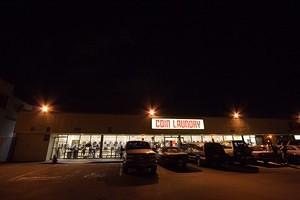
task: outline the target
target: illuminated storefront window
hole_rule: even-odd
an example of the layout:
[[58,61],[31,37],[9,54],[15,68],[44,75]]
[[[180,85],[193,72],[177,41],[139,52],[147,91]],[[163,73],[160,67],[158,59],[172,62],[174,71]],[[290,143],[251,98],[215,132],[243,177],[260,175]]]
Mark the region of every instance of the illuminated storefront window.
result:
[[251,146],[257,145],[256,144],[256,142],[255,135],[243,135],[244,141]]
[[231,135],[224,135],[224,141],[232,141],[233,140],[233,136]]
[[[121,154],[121,147],[125,148],[127,141],[134,140],[142,140],[150,143],[151,148],[156,149],[160,148],[164,146],[178,146],[180,141],[182,143],[186,143],[213,142],[211,141],[218,142],[236,140],[242,140],[242,135],[180,135],[180,139],[178,135],[146,135],[142,134],[136,135],[127,135],[117,134],[113,135],[89,134],[63,134],[61,135],[53,136],[54,140],[53,145],[51,152],[51,157],[56,154],[59,159],[86,159],[109,158],[120,158]],[[246,143],[250,145],[256,145],[256,140],[255,135],[244,135],[243,137]],[[297,139],[300,135],[294,137]]]
[[203,142],[212,142],[212,136],[208,135],[204,135],[203,138]]
[[202,139],[202,136],[198,135],[192,135],[192,142],[196,143],[204,141]]
[[171,146],[177,146],[178,144],[178,135],[168,135],[164,136],[164,146],[170,147]]
[[182,139],[182,143],[191,143],[192,141],[192,136],[182,136],[183,140]]
[[240,135],[233,135],[233,139],[236,140],[242,140],[242,136]]
[[101,139],[101,135],[92,135],[91,138],[91,151],[92,151],[91,153],[93,158],[99,158],[100,156]]
[[222,142],[223,140],[223,136],[221,135],[215,135],[213,136],[212,137],[214,142]]
[[296,135],[294,136],[296,140],[300,140],[300,135]]
[[116,135],[104,135],[103,148],[102,154],[104,158],[108,158],[115,157],[117,154],[117,150],[118,146],[117,137]]
[[66,135],[60,135],[59,137],[55,137],[53,145],[52,153],[51,157],[55,155],[56,155],[58,159],[63,158],[64,158],[64,155],[66,151],[66,145],[68,136]]
[[164,136],[162,135],[155,135],[157,136],[153,136],[155,141],[154,145],[153,143],[153,148],[156,149],[157,149],[164,146]]

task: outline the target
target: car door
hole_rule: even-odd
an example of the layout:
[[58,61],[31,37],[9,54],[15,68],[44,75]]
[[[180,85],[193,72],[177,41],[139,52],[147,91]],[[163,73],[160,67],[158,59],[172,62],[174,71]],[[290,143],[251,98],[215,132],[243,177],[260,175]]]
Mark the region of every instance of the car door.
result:
[[193,161],[194,157],[191,145],[186,145],[185,150],[184,150],[188,155],[188,160]]
[[196,145],[191,145],[190,150],[190,159],[194,161],[197,161],[201,154],[200,147],[199,147]]
[[156,156],[157,156],[157,160],[161,160],[159,161],[163,160],[164,149],[163,148],[159,148],[161,149],[158,149]]

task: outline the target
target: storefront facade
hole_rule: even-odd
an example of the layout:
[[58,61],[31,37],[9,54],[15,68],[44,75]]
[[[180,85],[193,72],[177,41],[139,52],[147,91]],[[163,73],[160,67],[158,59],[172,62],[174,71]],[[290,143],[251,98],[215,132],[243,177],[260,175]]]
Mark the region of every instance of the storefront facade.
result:
[[212,141],[216,142],[232,140],[243,140],[250,145],[263,144],[265,137],[273,138],[280,135],[287,136],[295,133],[290,129],[289,120],[275,119],[237,119],[217,117],[163,117],[151,118],[141,115],[119,115],[87,114],[65,113],[51,113],[23,112],[18,117],[17,124],[15,129],[16,137],[16,143],[13,160],[18,161],[39,161],[51,159],[55,154],[61,159],[110,158],[118,158],[120,155],[120,149],[125,146],[126,142],[130,140],[141,140],[148,141],[153,148],[164,146],[177,145],[180,143],[195,142],[207,142]]

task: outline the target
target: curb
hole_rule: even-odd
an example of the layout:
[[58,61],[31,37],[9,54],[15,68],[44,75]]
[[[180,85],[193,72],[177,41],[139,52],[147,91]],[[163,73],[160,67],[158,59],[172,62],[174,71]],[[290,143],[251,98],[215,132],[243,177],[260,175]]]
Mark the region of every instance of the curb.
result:
[[90,164],[105,163],[122,163],[122,160],[111,160],[95,161],[85,161],[83,160],[82,162],[78,161],[59,161],[56,163],[52,163],[52,161],[49,161],[41,162],[41,164]]

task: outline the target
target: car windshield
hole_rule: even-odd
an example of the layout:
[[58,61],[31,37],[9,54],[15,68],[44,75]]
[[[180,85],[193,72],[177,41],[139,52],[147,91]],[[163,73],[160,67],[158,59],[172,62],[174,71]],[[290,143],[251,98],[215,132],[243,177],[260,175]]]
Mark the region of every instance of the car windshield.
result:
[[178,153],[182,151],[178,148],[174,147],[168,147],[170,148],[166,148],[165,151],[165,152],[172,153]]
[[150,146],[148,142],[138,141],[129,141],[131,142],[127,142],[126,147],[126,149],[150,149]]
[[244,141],[232,141],[235,147],[245,147],[246,145]]
[[232,143],[236,146],[244,146],[245,144],[245,142],[243,141],[232,141]]
[[222,146],[226,149],[232,149],[231,143],[228,141],[226,141],[222,143]]

